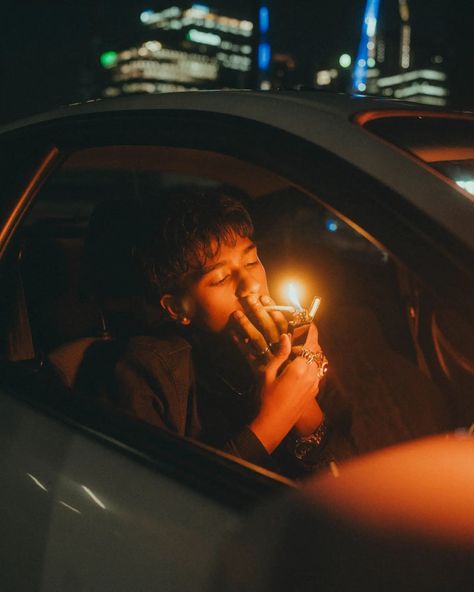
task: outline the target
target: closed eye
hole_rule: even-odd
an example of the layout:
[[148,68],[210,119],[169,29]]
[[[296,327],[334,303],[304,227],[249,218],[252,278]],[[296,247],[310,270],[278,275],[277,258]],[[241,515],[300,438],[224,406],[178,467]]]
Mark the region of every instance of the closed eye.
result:
[[228,274],[221,279],[210,283],[211,286],[218,286],[223,284],[230,278],[230,274]]
[[259,264],[259,261],[257,260],[253,261],[252,261],[248,263],[246,263],[246,267],[251,267],[255,266]]

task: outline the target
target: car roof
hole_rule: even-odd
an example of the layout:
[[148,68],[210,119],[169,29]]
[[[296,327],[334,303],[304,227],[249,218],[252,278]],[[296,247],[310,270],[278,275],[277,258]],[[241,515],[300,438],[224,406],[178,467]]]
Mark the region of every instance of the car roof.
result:
[[440,108],[420,105],[405,101],[400,101],[354,94],[332,93],[308,90],[290,91],[292,90],[262,92],[249,90],[205,90],[207,91],[178,92],[155,94],[139,94],[105,99],[99,98],[62,106],[47,112],[37,114],[0,126],[0,134],[27,126],[47,121],[85,114],[119,111],[158,109],[169,108],[224,112],[230,108],[248,114],[252,107],[259,109],[265,100],[265,105],[271,101],[282,105],[306,105],[322,114],[329,114],[346,119],[355,113],[376,110],[402,110],[417,112],[421,111],[430,112],[436,111],[443,112]]
[[[67,106],[44,114],[36,115],[0,128],[0,134],[58,120],[103,113],[163,110],[180,110],[233,116],[271,126],[320,146],[369,174],[393,190],[469,247],[474,247],[474,210],[470,196],[455,186],[454,182],[436,173],[421,161],[362,128],[355,119],[362,114],[398,114],[402,116],[453,116],[453,112],[411,103],[378,98],[307,91],[260,92],[252,91],[225,91],[217,90],[133,96],[91,101]],[[473,118],[473,113],[459,112],[454,116]]]

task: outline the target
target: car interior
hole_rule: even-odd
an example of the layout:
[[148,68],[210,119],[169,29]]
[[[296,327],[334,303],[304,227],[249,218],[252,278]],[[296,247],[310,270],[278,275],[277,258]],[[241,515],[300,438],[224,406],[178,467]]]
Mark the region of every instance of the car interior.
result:
[[411,154],[455,184],[459,188],[466,191],[466,197],[472,200],[472,182],[474,171],[474,149],[471,142],[473,127],[473,117],[467,113],[450,117],[440,116],[435,113],[427,115],[419,113],[405,114],[401,115],[396,113],[382,115],[378,113],[373,120],[367,116],[359,118],[362,126],[368,131],[388,141],[394,145]]
[[[318,199],[281,176],[243,160],[209,151],[157,146],[111,146],[80,150],[70,155],[45,183],[10,247],[7,256],[8,275],[2,306],[7,312],[2,330],[6,337],[3,356],[15,382],[19,372],[48,372],[68,396],[95,396],[107,398],[107,384],[101,382],[101,369],[112,366],[128,336],[160,330],[161,315],[157,305],[149,300],[134,264],[134,246],[140,233],[139,204],[181,187],[222,189],[247,203],[255,223],[258,249],[267,271],[271,293],[279,304],[288,304],[284,288],[290,280],[301,285],[301,301],[306,307],[315,295],[323,299],[317,318],[321,342],[331,363],[331,373],[340,393],[338,401],[326,401],[328,412],[349,425],[360,453],[378,448],[381,441],[391,443],[458,427],[466,412],[473,357],[468,350],[468,327],[452,320],[453,311],[437,307],[420,326],[420,292],[415,279],[390,254],[327,209]],[[438,377],[428,361],[431,350],[440,370]],[[393,405],[396,413],[386,414],[386,405]],[[430,343],[430,349],[419,346],[423,339]]]

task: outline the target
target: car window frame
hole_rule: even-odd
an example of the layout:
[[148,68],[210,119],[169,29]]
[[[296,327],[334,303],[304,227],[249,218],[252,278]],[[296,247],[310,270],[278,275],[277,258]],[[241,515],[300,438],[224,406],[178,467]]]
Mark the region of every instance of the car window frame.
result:
[[[271,126],[235,116],[200,112],[163,109],[159,110],[112,112],[73,117],[61,121],[38,124],[34,133],[58,147],[60,154],[57,165],[71,152],[79,149],[109,145],[156,145],[209,150],[246,160],[286,178],[377,246],[386,250],[402,265],[415,268],[421,281],[456,300],[461,307],[464,299],[448,286],[462,285],[461,276],[470,278],[469,290],[474,288],[472,281],[473,255],[469,248],[427,217],[401,196],[363,171],[322,147]],[[356,184],[366,185],[366,194],[353,196]],[[320,167],[308,166],[304,163],[315,159],[320,162]],[[403,244],[397,239],[402,232],[404,237]],[[443,273],[447,280],[439,280]],[[249,143],[249,138],[257,139]]]
[[[32,132],[38,144],[53,147],[58,151],[43,172],[20,210],[16,212],[15,225],[19,225],[35,198],[39,187],[72,152],[86,148],[114,145],[159,145],[209,150],[249,161],[287,178],[299,188],[376,245],[388,250],[402,265],[414,265],[419,269],[421,281],[443,289],[449,295],[451,287],[460,285],[469,265],[470,257],[465,248],[393,191],[322,147],[270,126],[234,116],[175,110],[148,110],[144,112],[128,111],[86,115],[41,124],[15,132],[17,141],[22,144]],[[108,445],[122,447],[140,461],[150,463],[210,495],[220,491],[225,480],[231,484],[236,504],[245,506],[249,499],[255,500],[281,486],[282,480],[201,446],[190,445],[186,440],[164,433],[157,436],[160,445],[147,447],[141,435],[144,425],[134,426],[124,432],[100,418],[100,411],[89,417],[76,404],[59,410],[53,406],[58,402],[46,399],[41,401],[25,387],[20,395],[25,401],[77,429],[84,430]],[[364,183],[370,190],[350,200],[353,183]],[[209,468],[218,466],[226,480],[213,476]],[[402,227],[405,238],[401,249],[397,239]],[[191,466],[205,468],[201,475],[189,471]],[[319,167],[306,166],[306,161],[318,160]],[[192,455],[194,465],[182,459]],[[443,274],[447,281],[439,282],[439,276]],[[216,493],[221,502],[226,496]],[[340,174],[344,167],[350,174]],[[12,395],[16,397],[21,393],[16,390]],[[5,248],[11,237],[2,244]],[[249,138],[254,138],[249,149]],[[168,456],[163,460],[163,449]]]

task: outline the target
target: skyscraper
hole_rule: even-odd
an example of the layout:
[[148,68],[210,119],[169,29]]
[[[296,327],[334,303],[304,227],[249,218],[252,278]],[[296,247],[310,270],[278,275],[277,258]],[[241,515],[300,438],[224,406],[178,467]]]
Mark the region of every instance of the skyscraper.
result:
[[106,72],[103,94],[109,96],[136,93],[147,93],[223,87],[242,88],[251,86],[253,58],[255,52],[254,25],[252,21],[224,14],[204,4],[187,4],[179,6],[172,5],[160,11],[147,10],[140,13],[141,33],[136,45],[102,53],[101,62]]
[[449,92],[447,86],[447,76],[440,65],[444,62],[440,56],[434,56],[428,64],[425,57],[415,51],[412,46],[412,33],[408,0],[398,0],[398,7],[400,34],[397,43],[387,42],[378,28],[380,0],[367,0],[358,54],[353,74],[353,91],[364,92],[412,101],[430,105],[442,106],[446,105]]

